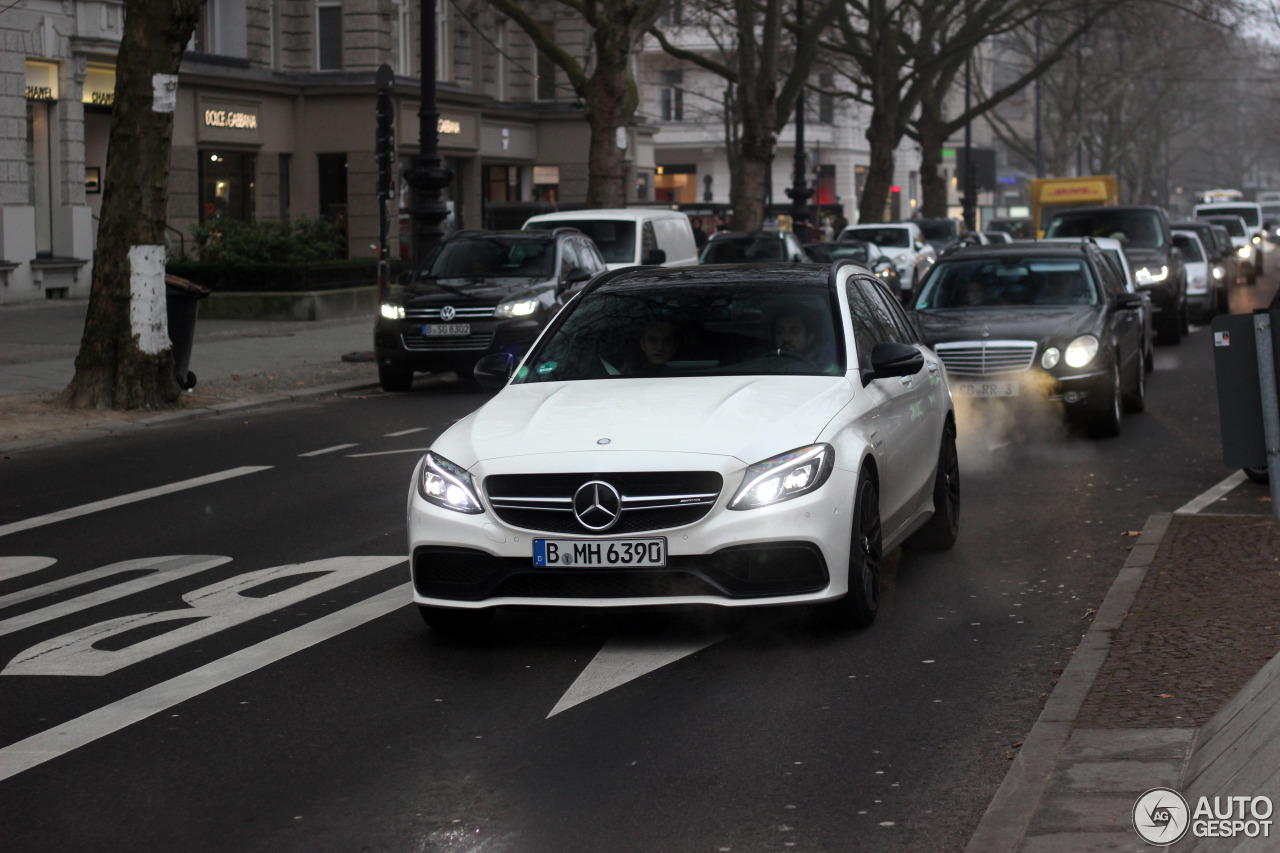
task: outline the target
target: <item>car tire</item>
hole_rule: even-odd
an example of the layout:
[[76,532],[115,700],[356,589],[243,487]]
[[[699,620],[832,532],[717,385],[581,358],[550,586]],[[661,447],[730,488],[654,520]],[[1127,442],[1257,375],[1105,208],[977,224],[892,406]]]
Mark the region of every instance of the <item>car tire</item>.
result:
[[1152,340],[1148,339],[1145,350],[1144,357],[1144,368],[1147,373],[1154,372],[1154,344]]
[[1180,337],[1188,334],[1190,330],[1189,313],[1189,307],[1184,299],[1178,319],[1178,324]]
[[1181,323],[1177,318],[1165,324],[1161,327],[1159,335],[1161,340],[1166,344],[1173,345],[1177,345],[1181,343],[1182,336]]
[[414,371],[410,369],[383,365],[378,365],[378,371],[380,386],[385,392],[406,392],[412,389]]
[[876,485],[869,471],[864,467],[859,476],[855,497],[848,569],[848,592],[843,598],[820,606],[820,620],[824,626],[837,629],[865,628],[873,623],[878,611],[883,563],[883,541]]
[[1133,383],[1129,392],[1124,396],[1123,405],[1124,411],[1132,413],[1139,413],[1145,411],[1145,381],[1148,370],[1145,363],[1147,358],[1140,350]]
[[1107,403],[1094,411],[1088,422],[1088,431],[1093,438],[1109,438],[1118,436],[1121,431],[1122,406],[1121,380],[1118,366],[1113,362],[1112,369],[1112,392]]
[[480,634],[487,626],[494,616],[495,608],[472,609],[448,608],[419,604],[418,609],[422,620],[434,631],[442,634],[462,636]]
[[938,551],[949,550],[957,541],[959,530],[960,504],[960,476],[954,426],[949,424],[944,428],[933,490],[934,513],[929,522],[912,536],[908,543],[913,548]]
[[1263,484],[1269,484],[1269,471],[1267,467],[1256,468],[1252,467],[1245,467],[1243,470],[1247,477],[1253,482]]

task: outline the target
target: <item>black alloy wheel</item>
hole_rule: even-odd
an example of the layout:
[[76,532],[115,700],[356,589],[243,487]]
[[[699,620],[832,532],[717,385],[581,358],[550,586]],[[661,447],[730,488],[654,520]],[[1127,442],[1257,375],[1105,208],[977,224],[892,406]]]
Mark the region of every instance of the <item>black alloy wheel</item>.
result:
[[1269,484],[1269,469],[1265,466],[1260,468],[1246,467],[1243,470],[1247,477],[1253,482],[1263,484]]
[[857,484],[848,572],[848,592],[843,598],[821,606],[825,623],[834,628],[862,628],[873,624],[879,607],[883,553],[882,532],[877,489],[869,471],[863,468]]
[[406,392],[412,389],[414,373],[412,369],[399,368],[385,365],[378,365],[378,371],[380,386],[385,392]]
[[419,613],[426,624],[434,631],[442,634],[462,636],[479,634],[486,628],[494,616],[495,608],[470,609],[448,608],[426,605],[418,605]]
[[1093,414],[1088,425],[1089,433],[1096,438],[1107,438],[1119,436],[1121,430],[1122,408],[1122,393],[1121,378],[1117,362],[1113,361],[1111,375],[1111,391],[1106,401]]
[[1136,366],[1134,380],[1130,392],[1124,396],[1124,411],[1132,413],[1139,413],[1145,411],[1145,385],[1146,373],[1150,370],[1146,366],[1146,354],[1139,349],[1137,356],[1138,362]]
[[960,511],[960,474],[956,444],[955,427],[948,423],[943,432],[933,492],[934,513],[927,524],[914,534],[909,541],[911,547],[926,550],[949,550],[958,539]]

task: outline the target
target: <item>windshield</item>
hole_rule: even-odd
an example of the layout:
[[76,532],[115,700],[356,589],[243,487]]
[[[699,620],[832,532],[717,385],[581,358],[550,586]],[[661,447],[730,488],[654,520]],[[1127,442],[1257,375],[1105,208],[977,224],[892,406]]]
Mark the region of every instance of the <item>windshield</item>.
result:
[[535,236],[485,236],[450,240],[444,243],[432,259],[423,277],[439,279],[454,278],[482,279],[500,277],[524,277],[551,278],[555,273],[555,241],[547,237]]
[[1158,249],[1164,247],[1164,233],[1158,214],[1152,211],[1134,210],[1107,211],[1063,212],[1055,215],[1046,232],[1046,237],[1105,237],[1120,240],[1126,248],[1145,248]]
[[1208,208],[1202,208],[1196,211],[1197,218],[1203,218],[1211,216],[1240,216],[1249,227],[1256,227],[1260,225],[1259,208],[1254,205],[1215,205]]
[[1245,233],[1244,224],[1240,218],[1235,216],[1227,217],[1203,217],[1216,224],[1224,226],[1231,237],[1245,237]]
[[959,260],[940,263],[930,276],[916,304],[917,310],[1039,306],[1092,305],[1097,304],[1097,295],[1089,269],[1083,260],[1069,259],[1001,258],[966,261]]
[[717,237],[711,239],[704,248],[699,263],[708,264],[775,261],[786,261],[786,253],[781,239],[773,237]]
[[881,247],[898,248],[910,248],[909,230],[905,228],[875,227],[868,226],[848,229],[842,234],[842,238],[850,238],[867,241]]
[[736,375],[841,375],[845,369],[843,339],[834,320],[830,287],[795,283],[709,284],[643,281],[618,283],[587,293],[570,307],[571,313],[544,338],[516,374],[515,384],[637,377]]
[[864,243],[837,243],[828,245],[828,251],[832,259],[851,259],[858,262],[869,263],[871,253],[869,245]]
[[1274,223],[1280,223],[1280,203],[1266,203],[1261,205],[1263,216],[1265,220]]
[[558,220],[536,222],[528,224],[528,230],[549,230],[560,227],[572,227],[584,233],[596,243],[606,263],[635,263],[636,225],[635,221],[586,219],[578,220]]
[[1205,258],[1201,250],[1199,241],[1192,235],[1175,234],[1175,243],[1182,252],[1185,261],[1194,263],[1197,262],[1203,262]]
[[957,223],[947,220],[917,220],[916,223],[927,242],[934,243],[958,240],[959,230]]

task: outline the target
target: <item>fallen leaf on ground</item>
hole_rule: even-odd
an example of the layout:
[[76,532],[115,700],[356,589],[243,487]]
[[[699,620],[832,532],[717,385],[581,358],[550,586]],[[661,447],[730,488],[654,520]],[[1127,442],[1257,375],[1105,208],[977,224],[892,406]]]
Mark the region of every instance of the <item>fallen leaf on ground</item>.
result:
[[1263,497],[1257,499],[1257,502],[1270,502],[1273,500],[1269,497]]
[[1158,698],[1166,699],[1175,698],[1173,694],[1161,693],[1163,694],[1158,694]]
[[1122,533],[1121,536],[1128,536],[1133,537],[1141,535],[1141,531],[1134,531],[1130,530]]

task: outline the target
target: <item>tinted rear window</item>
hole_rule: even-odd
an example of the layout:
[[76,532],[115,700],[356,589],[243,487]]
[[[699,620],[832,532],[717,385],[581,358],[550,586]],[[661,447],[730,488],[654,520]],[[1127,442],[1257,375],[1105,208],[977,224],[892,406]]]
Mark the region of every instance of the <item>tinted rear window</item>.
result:
[[1249,227],[1256,227],[1260,224],[1259,211],[1257,205],[1215,205],[1211,207],[1199,209],[1196,214],[1197,218],[1204,218],[1210,216],[1240,216]]
[[916,310],[1075,305],[1092,305],[1097,303],[1098,297],[1089,268],[1082,259],[1062,258],[1001,258],[994,259],[942,261],[932,273],[915,306]]
[[1046,237],[1105,237],[1119,240],[1128,248],[1147,248],[1158,249],[1164,247],[1164,234],[1158,214],[1152,211],[1134,210],[1066,212],[1056,214],[1051,221],[1046,232]]
[[560,227],[572,227],[581,231],[593,240],[607,263],[635,263],[636,223],[632,221],[584,219],[580,220],[556,220],[530,223],[528,227],[532,230],[550,230]]
[[867,241],[881,247],[900,248],[910,248],[910,239],[908,229],[904,228],[864,227],[848,229],[843,233],[842,237]]

